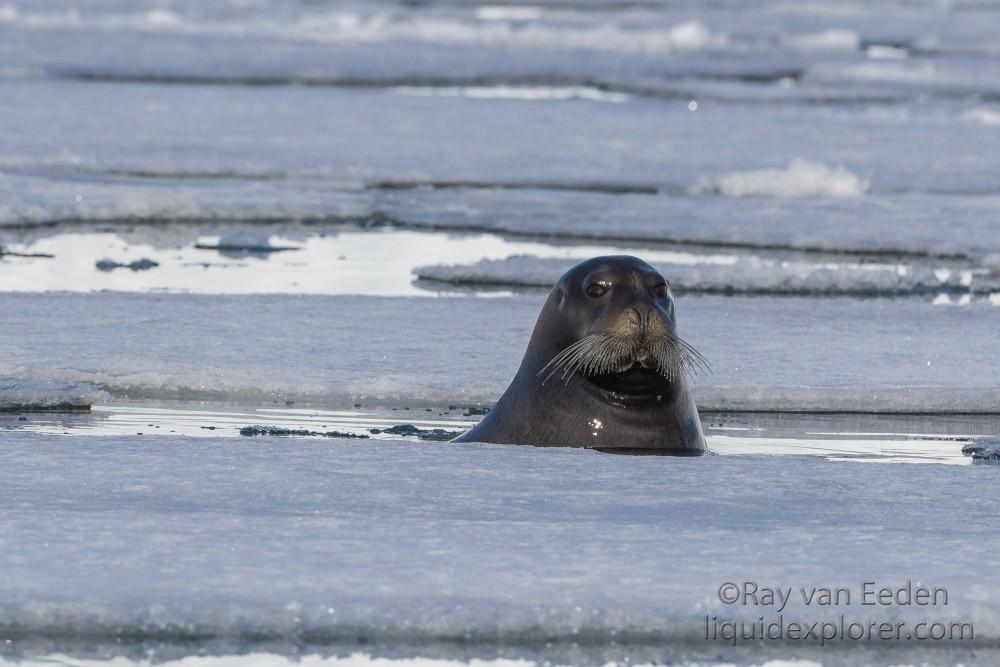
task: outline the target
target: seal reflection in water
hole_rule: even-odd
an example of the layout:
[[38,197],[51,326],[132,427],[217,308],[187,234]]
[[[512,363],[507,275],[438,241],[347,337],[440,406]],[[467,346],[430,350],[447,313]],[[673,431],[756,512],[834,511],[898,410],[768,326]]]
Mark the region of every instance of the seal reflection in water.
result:
[[667,281],[646,262],[631,256],[603,256],[584,261],[567,271],[552,289],[539,316],[519,370],[504,395],[480,423],[454,441],[521,444],[541,446],[579,446],[619,452],[691,455],[703,454],[705,445],[698,413],[687,382],[687,372],[708,368],[703,356],[677,335],[674,303]]

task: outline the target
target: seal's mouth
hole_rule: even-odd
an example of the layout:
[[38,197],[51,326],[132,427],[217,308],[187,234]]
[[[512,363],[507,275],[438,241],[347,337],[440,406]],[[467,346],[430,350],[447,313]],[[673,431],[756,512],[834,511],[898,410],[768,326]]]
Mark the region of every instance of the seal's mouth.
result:
[[637,361],[623,371],[586,375],[585,379],[599,389],[623,396],[642,397],[648,397],[665,394],[671,387],[671,381],[662,375],[655,366],[649,367],[642,362]]

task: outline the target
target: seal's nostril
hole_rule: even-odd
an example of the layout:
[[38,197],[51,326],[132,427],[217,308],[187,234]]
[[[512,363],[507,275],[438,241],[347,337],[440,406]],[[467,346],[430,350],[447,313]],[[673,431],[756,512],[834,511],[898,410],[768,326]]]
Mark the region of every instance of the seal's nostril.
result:
[[632,318],[636,325],[643,329],[648,329],[653,323],[655,309],[651,307],[641,306],[642,305],[630,307],[629,310]]

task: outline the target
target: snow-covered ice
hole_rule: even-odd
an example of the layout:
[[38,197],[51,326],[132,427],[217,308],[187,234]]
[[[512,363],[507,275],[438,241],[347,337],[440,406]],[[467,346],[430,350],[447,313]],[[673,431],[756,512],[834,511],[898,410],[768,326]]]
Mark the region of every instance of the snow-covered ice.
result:
[[92,439],[7,433],[0,457],[0,529],[11,549],[0,550],[0,621],[7,636],[168,638],[355,640],[362,635],[371,643],[462,639],[467,643],[529,644],[539,639],[596,644],[612,641],[660,646],[678,641],[703,642],[705,614],[751,619],[774,609],[722,605],[717,591],[724,582],[750,580],[777,586],[844,586],[859,594],[864,581],[903,587],[907,580],[948,589],[948,606],[849,606],[834,610],[789,603],[785,616],[826,618],[841,612],[858,619],[971,621],[978,641],[995,641],[1000,632],[1000,608],[981,572],[997,548],[995,470],[987,467],[914,466],[901,476],[893,466],[857,466],[799,457],[619,457],[590,451],[501,446],[264,439],[226,440],[143,437]]

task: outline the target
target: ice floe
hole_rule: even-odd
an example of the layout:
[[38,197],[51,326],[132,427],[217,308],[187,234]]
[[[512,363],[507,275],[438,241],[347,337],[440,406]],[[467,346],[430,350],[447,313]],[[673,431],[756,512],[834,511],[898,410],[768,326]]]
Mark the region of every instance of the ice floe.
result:
[[[676,264],[659,262],[657,266],[675,289],[687,292],[749,294],[815,294],[894,295],[948,292],[991,291],[997,283],[983,278],[981,287],[975,282],[971,271],[958,271],[895,263],[813,262],[766,259],[752,256],[731,256],[729,262],[698,263],[697,261]],[[417,278],[460,285],[482,285],[549,288],[572,263],[561,259],[544,259],[532,256],[516,256],[498,260],[484,260],[468,265],[441,265],[416,268]]]
[[[998,191],[991,175],[999,160],[991,149],[1000,137],[973,124],[954,122],[964,106],[934,105],[885,110],[816,106],[773,109],[765,113],[758,105],[701,103],[692,114],[687,95],[668,104],[637,100],[612,105],[585,100],[564,102],[480,99],[463,96],[415,96],[365,88],[326,90],[306,85],[284,88],[241,86],[152,86],[144,94],[145,114],[133,113],[127,86],[100,82],[6,81],[6,119],[13,131],[0,142],[0,171],[59,183],[58,193],[75,184],[146,176],[198,185],[203,181],[240,180],[250,196],[268,179],[309,180],[314,191],[351,182],[368,186],[382,181],[568,183],[597,183],[685,192],[705,179],[713,182],[732,173],[731,190],[745,194],[858,194],[866,190],[871,194],[929,192],[986,195]],[[96,111],[67,125],[53,125],[59,114],[38,102],[48,98]],[[532,154],[558,155],[558,160],[529,160]],[[576,105],[567,124],[564,103]],[[192,147],[188,152],[172,150],[179,142]],[[263,135],[250,129],[264,126],[273,130]]]
[[996,254],[1000,244],[991,222],[1000,211],[1000,196],[937,196],[921,194],[871,197],[779,197],[757,198],[748,205],[735,206],[729,197],[683,197],[656,195],[621,196],[599,192],[567,192],[526,188],[515,190],[470,188],[447,190],[422,189],[379,194],[374,208],[401,225],[429,228],[488,231],[511,234],[611,242],[675,242],[744,247],[840,251],[864,254],[952,256]]
[[756,197],[751,204],[734,205],[733,198],[679,194],[657,193],[657,185],[629,186],[615,183],[573,182],[553,183],[525,181],[469,183],[452,187],[421,186],[419,179],[406,189],[373,189],[324,183],[322,173],[268,180],[214,178],[198,182],[170,177],[121,179],[111,183],[84,182],[77,174],[63,181],[9,174],[0,176],[0,244],[4,243],[2,227],[45,226],[57,221],[81,225],[114,222],[166,225],[172,222],[274,224],[278,222],[355,223],[441,230],[477,231],[539,237],[598,240],[606,242],[673,242],[854,252],[859,254],[982,255],[1000,252],[1000,242],[991,222],[1000,212],[1000,195],[943,195],[903,193],[849,197]]
[[[219,296],[140,294],[0,294],[6,325],[0,329],[1,376],[89,383],[122,397],[244,400],[255,402],[286,399],[333,405],[406,405],[493,404],[515,373],[544,296],[528,295],[502,299],[275,296]],[[1000,356],[995,330],[997,310],[991,303],[974,301],[960,308],[940,308],[920,299],[904,300],[832,298],[818,302],[805,298],[690,296],[677,298],[680,333],[712,361],[713,375],[695,377],[695,397],[701,409],[882,412],[995,412],[1000,404],[1000,386],[988,363]]]
[[[140,436],[93,439],[6,432],[0,465],[0,532],[18,548],[0,550],[0,627],[18,643],[47,639],[51,652],[84,642],[215,642],[215,652],[250,641],[323,642],[328,646],[365,640],[371,652],[395,645],[456,646],[475,653],[500,644],[514,649],[559,644],[603,650],[615,644],[640,664],[677,645],[725,651],[725,641],[705,643],[705,616],[752,621],[779,615],[774,607],[722,604],[718,589],[729,581],[792,587],[795,594],[782,612],[787,619],[914,622],[973,622],[976,641],[990,645],[1000,634],[1000,609],[978,566],[998,550],[996,471],[990,467],[929,465],[898,468],[838,464],[813,457],[724,456],[693,459],[616,456],[581,450],[363,440],[198,439]],[[921,586],[946,588],[948,605],[861,605],[862,588],[867,581],[894,588]],[[848,587],[852,604],[829,608],[803,604],[798,587]]]

